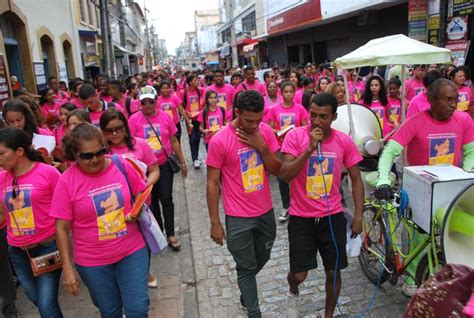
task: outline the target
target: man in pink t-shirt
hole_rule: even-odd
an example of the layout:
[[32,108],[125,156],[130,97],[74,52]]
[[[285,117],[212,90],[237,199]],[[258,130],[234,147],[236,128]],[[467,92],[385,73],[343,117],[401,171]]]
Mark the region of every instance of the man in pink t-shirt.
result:
[[85,110],[89,112],[91,123],[98,128],[100,127],[99,123],[101,115],[109,108],[112,107],[123,113],[122,107],[115,103],[111,102],[107,102],[99,98],[95,89],[91,84],[85,84],[81,86],[79,92],[79,96],[82,103],[86,106]]
[[242,91],[254,90],[258,92],[263,96],[267,95],[266,94],[266,90],[265,86],[258,81],[255,77],[256,76],[255,71],[255,69],[251,66],[247,66],[244,70],[245,81],[243,82],[237,87],[236,92],[237,93],[241,91]]
[[[424,92],[416,96],[410,101],[406,116],[406,118],[411,117],[417,113],[430,109],[431,106],[428,100],[427,91]],[[423,84],[426,90],[433,83],[437,80],[443,77],[441,73],[437,70],[434,70],[427,73],[423,76]]]
[[226,110],[231,110],[234,102],[235,90],[233,86],[229,84],[224,83],[224,72],[221,70],[214,70],[214,84],[207,87],[206,92],[212,90],[217,93],[218,105]]
[[[343,133],[331,128],[332,123],[336,118],[337,100],[332,94],[320,93],[312,102],[310,108],[310,125],[296,128],[288,133],[283,143],[281,151],[283,156],[280,178],[290,183],[290,202],[288,231],[290,263],[290,270],[288,274],[289,297],[293,299],[299,295],[298,287],[305,279],[309,270],[317,268],[317,252],[319,251],[326,272],[326,317],[332,317],[336,304],[336,293],[338,297],[341,286],[340,270],[348,266],[346,251],[347,222],[343,212],[340,189],[343,168],[347,169],[351,179],[355,206],[355,215],[351,227],[353,236],[360,234],[362,230],[364,188],[358,164],[362,159],[357,147],[350,137]],[[334,288],[334,274],[336,278],[336,292]]]
[[[390,184],[389,173],[393,162],[405,148],[409,166],[449,164],[461,167],[467,171],[474,171],[474,124],[468,113],[456,111],[458,94],[455,84],[446,79],[439,79],[428,87],[428,99],[431,105],[430,109],[417,113],[402,124],[385,147],[379,160],[378,171],[379,178],[375,194],[378,199],[391,199],[392,195]],[[421,257],[415,259],[407,268],[409,275],[402,287],[402,292],[408,296],[412,296],[416,291],[416,283],[411,277],[415,276],[416,270]],[[415,235],[411,240],[410,249],[414,248],[423,239],[423,235],[414,230]]]
[[407,80],[405,84],[406,90],[406,96],[407,100],[411,101],[414,97],[424,92],[425,91],[425,87],[423,84],[423,77],[425,73],[425,65],[414,65],[413,70],[413,77]]
[[246,91],[241,94],[235,109],[236,118],[213,137],[210,142],[207,160],[207,199],[211,225],[211,237],[217,244],[222,245],[226,235],[219,218],[219,198],[221,186],[224,210],[226,217],[227,246],[236,263],[238,283],[241,294],[241,304],[247,308],[249,317],[261,317],[258,301],[258,296],[255,276],[268,261],[276,234],[276,226],[272,203],[268,174],[279,175],[281,162],[275,154],[279,147],[271,128],[266,124],[261,122],[263,116],[264,102],[263,97],[255,91]]

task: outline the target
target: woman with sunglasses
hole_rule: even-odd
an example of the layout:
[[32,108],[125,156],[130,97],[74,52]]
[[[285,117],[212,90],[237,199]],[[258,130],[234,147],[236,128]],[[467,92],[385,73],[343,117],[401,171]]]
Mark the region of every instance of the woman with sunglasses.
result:
[[172,151],[176,154],[180,163],[182,175],[186,177],[188,172],[187,165],[182,152],[180,144],[176,136],[177,129],[171,117],[161,109],[156,106],[157,96],[156,90],[150,86],[146,86],[141,89],[139,97],[142,107],[142,111],[136,113],[130,117],[128,122],[131,135],[137,137],[145,139],[157,158],[160,169],[160,177],[157,184],[153,187],[152,194],[151,209],[161,228],[163,228],[163,220],[161,216],[160,201],[163,209],[164,227],[170,246],[175,250],[180,250],[181,244],[175,235],[174,214],[174,205],[172,196],[174,175],[170,167],[166,154],[171,155]]
[[38,309],[41,317],[63,317],[58,302],[58,291],[61,273],[61,269],[34,277],[30,263],[30,257],[37,257],[57,251],[55,236],[56,230],[54,220],[49,215],[54,190],[61,174],[54,167],[44,164],[42,156],[33,149],[30,136],[23,130],[13,127],[8,127],[0,130],[0,165],[4,170],[1,175],[0,190],[3,199],[0,205],[0,225],[5,219],[7,226],[7,239],[10,246],[9,251],[10,258],[18,279],[28,298]]
[[[122,173],[112,159],[105,156],[107,149],[101,132],[90,124],[80,124],[63,138],[63,150],[67,159],[76,161],[60,178],[54,194],[50,215],[56,222],[58,247],[63,261],[63,285],[66,291],[73,295],[79,295],[79,283],[73,264],[89,291],[92,301],[98,308],[102,317],[143,317],[147,316],[149,302],[147,290],[147,275],[149,268],[149,255],[144,240],[136,222],[129,214],[132,206],[131,193],[135,196],[145,190],[146,183],[133,167],[125,159],[119,158],[127,176]],[[70,256],[70,231],[74,248],[72,260]]]

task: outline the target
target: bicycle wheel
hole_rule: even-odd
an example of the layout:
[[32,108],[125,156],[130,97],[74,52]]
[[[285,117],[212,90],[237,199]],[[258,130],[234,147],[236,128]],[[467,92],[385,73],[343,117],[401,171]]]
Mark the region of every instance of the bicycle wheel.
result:
[[[417,267],[416,272],[415,278],[416,284],[419,287],[427,280],[430,278],[429,273],[429,269],[428,256],[426,253],[420,260]],[[445,264],[443,256],[441,252],[437,252],[438,262],[440,266],[444,266]]]
[[[385,268],[382,269],[381,261],[383,261],[387,268],[393,268],[390,255],[393,253],[391,249],[388,245],[388,240],[386,240],[386,235],[385,226],[380,215],[377,215],[377,209],[369,204],[364,207],[363,228],[363,232],[361,233],[362,243],[361,252],[358,258],[364,274],[373,284],[377,285],[380,276],[380,284],[384,283],[388,278],[390,274]],[[381,269],[384,272],[380,273]]]

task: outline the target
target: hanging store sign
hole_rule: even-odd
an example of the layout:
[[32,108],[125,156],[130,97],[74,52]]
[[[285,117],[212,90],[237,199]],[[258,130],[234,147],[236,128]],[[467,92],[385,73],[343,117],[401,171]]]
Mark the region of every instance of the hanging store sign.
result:
[[33,64],[34,68],[36,84],[37,92],[39,92],[45,88],[47,87],[47,82],[45,68],[44,62],[34,62]]
[[292,8],[279,14],[267,19],[267,34],[273,34],[305,26],[314,22],[322,19],[321,11],[321,7],[320,0],[310,0],[302,4]]
[[449,20],[446,31],[447,36],[448,40],[466,40],[467,38],[467,30],[468,22],[467,16],[462,16],[464,17],[454,17]]
[[452,41],[451,43],[447,43],[445,47],[446,48],[450,50],[451,50],[452,54],[453,65],[460,66],[465,64],[466,55],[468,51],[470,43],[470,41],[461,40],[459,41]]
[[427,4],[427,0],[409,0],[408,7],[408,36],[419,41],[426,42],[427,40],[427,13],[428,8]]
[[474,13],[474,0],[453,0],[453,16],[457,16],[468,15]]
[[5,58],[4,54],[0,54],[0,109],[2,108],[4,103],[10,98],[9,84],[9,80],[6,68]]

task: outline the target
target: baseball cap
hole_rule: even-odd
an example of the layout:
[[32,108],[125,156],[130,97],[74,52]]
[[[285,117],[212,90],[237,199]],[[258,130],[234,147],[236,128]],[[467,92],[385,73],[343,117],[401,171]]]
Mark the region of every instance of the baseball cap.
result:
[[144,99],[156,99],[157,95],[157,93],[155,89],[151,86],[150,85],[146,85],[140,89],[139,98],[140,102],[141,101]]

